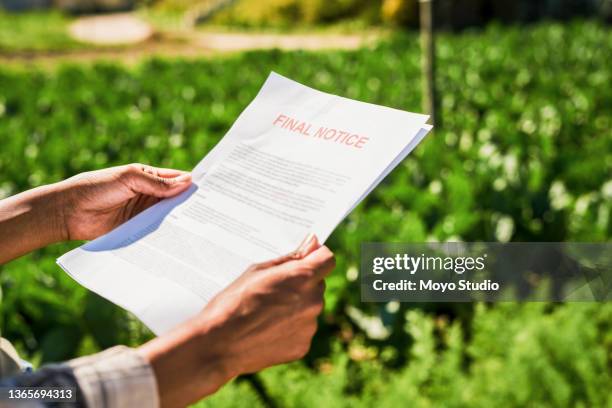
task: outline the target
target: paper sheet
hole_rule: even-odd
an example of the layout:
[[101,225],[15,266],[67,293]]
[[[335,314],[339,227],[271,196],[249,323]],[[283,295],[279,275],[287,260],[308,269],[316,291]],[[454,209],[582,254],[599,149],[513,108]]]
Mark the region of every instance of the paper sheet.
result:
[[239,117],[223,139],[193,170],[194,183],[189,190],[176,197],[162,201],[109,233],[60,257],[57,263],[79,283],[135,314],[156,334],[163,333],[200,311],[211,298],[238,277],[251,264],[293,251],[308,233],[314,232],[323,243],[338,224],[422,139],[432,127],[425,124],[427,116],[360,102],[314,90],[272,72],[254,100]]

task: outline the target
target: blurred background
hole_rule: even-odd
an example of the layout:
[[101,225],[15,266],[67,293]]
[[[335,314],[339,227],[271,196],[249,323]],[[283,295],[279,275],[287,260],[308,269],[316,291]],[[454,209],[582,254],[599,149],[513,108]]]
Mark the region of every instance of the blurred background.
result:
[[[150,0],[0,0],[0,198],[85,171],[131,162],[190,169],[216,144],[273,70],[321,90],[410,111],[436,110],[436,130],[341,225],[327,243],[337,254],[338,267],[328,280],[325,309],[310,353],[301,361],[236,380],[199,406],[325,407],[470,406],[611,407],[612,399],[612,303],[372,304],[360,303],[358,260],[361,241],[569,241],[608,242],[612,232],[612,37],[610,0],[436,0],[433,4],[433,33],[419,35],[422,8],[416,0]],[[54,245],[0,267],[0,331],[36,366],[94,352],[118,344],[139,345],[152,336],[134,317],[79,286],[58,268],[54,259],[77,244]],[[421,48],[422,44],[435,43],[435,50]]]

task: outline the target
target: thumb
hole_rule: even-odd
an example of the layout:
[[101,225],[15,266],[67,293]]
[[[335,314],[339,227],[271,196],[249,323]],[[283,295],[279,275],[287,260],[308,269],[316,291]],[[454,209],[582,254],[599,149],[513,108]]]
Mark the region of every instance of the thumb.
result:
[[127,174],[128,184],[133,191],[139,193],[160,198],[170,197],[176,195],[185,190],[191,185],[191,174],[177,170],[167,169],[163,169],[142,165],[130,165]]
[[320,245],[315,234],[309,233],[304,239],[297,249],[288,254],[278,257],[274,259],[263,262],[253,265],[254,269],[265,269],[285,263],[290,261],[299,260],[303,258],[309,254],[317,249]]
[[304,239],[297,249],[293,252],[294,258],[301,259],[305,257],[314,251],[321,246],[316,235],[310,232]]

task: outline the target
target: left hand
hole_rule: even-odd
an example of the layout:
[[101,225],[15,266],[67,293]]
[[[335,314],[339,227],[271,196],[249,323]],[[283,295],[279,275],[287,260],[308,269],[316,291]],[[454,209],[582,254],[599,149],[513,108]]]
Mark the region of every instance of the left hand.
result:
[[66,240],[88,240],[93,239],[106,233],[164,198],[174,196],[186,190],[191,184],[191,177],[190,173],[172,169],[158,168],[140,164],[131,164],[83,173],[61,182],[63,191],[61,208]]

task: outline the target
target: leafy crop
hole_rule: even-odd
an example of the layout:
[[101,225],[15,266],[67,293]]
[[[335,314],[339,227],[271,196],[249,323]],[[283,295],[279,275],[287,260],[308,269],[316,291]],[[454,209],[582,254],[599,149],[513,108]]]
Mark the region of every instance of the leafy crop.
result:
[[[338,267],[328,280],[325,312],[310,355],[302,362],[265,371],[260,377],[271,398],[287,406],[395,405],[408,399],[418,406],[556,405],[608,406],[612,357],[611,316],[610,304],[570,305],[361,304],[356,270],[361,241],[481,240],[486,241],[605,241],[610,239],[612,202],[612,70],[608,61],[612,51],[612,31],[592,22],[567,25],[550,24],[513,28],[492,26],[485,31],[439,38],[438,80],[443,123],[344,221],[327,243],[336,253]],[[368,50],[320,53],[261,51],[225,58],[192,61],[153,60],[130,70],[107,62],[89,66],[66,66],[52,72],[0,70],[0,192],[5,196],[84,171],[135,161],[189,170],[212,148],[255,94],[271,69],[314,87],[369,102],[418,112],[420,103],[419,41],[413,36],[403,36]],[[74,244],[61,244],[36,252],[4,266],[1,271],[3,335],[14,341],[23,353],[38,363],[69,358],[120,343],[136,345],[148,338],[148,332],[129,315],[77,285],[55,265],[54,259]],[[259,397],[245,381],[236,381],[205,404],[232,405],[237,400],[259,402]],[[372,326],[384,326],[387,336],[372,336]]]

